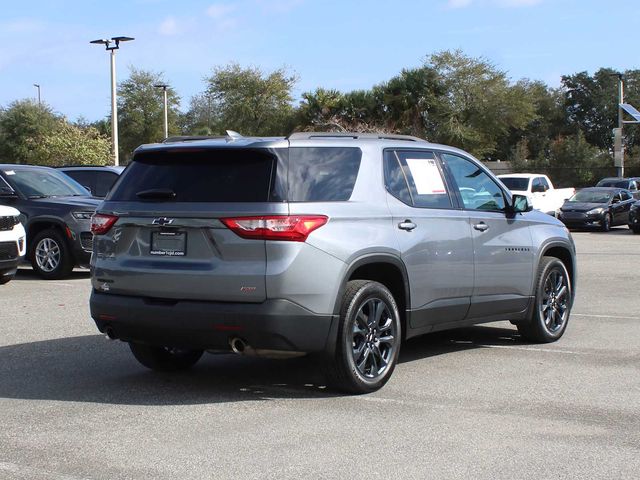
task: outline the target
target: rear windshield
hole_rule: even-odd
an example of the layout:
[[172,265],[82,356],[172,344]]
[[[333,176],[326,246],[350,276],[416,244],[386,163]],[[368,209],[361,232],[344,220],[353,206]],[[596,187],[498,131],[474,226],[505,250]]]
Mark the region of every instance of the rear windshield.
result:
[[499,177],[500,181],[511,191],[527,191],[528,187],[529,179],[527,178],[513,177]]
[[614,180],[603,180],[599,182],[598,182],[597,186],[602,187],[609,187],[626,188],[629,186],[629,182],[625,180],[624,181]]
[[167,200],[174,202],[254,202],[277,201],[275,189],[271,187],[274,182],[277,163],[275,155],[266,150],[186,149],[144,152],[137,154],[107,199],[114,201]]
[[362,153],[359,148],[337,147],[323,147],[319,148],[303,147],[289,148],[289,201],[297,202],[347,201],[351,197],[359,169]]

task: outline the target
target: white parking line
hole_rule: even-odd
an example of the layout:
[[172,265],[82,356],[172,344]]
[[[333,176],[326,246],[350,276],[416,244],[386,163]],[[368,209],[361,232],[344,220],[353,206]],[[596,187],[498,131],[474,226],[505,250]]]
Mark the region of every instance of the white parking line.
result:
[[482,347],[490,348],[507,349],[520,350],[540,352],[545,352],[566,354],[577,355],[590,355],[587,353],[568,350],[558,349],[545,348],[527,347],[514,346],[504,345],[498,345],[484,344],[474,343],[474,345]]
[[584,314],[575,313],[571,313],[571,316],[580,316],[584,317],[601,318],[623,319],[638,320],[640,320],[640,317],[624,316],[606,315]]
[[83,478],[61,474],[31,467],[5,462],[0,462],[0,472],[7,472],[23,476],[26,478],[44,478],[52,480],[86,480],[86,477]]

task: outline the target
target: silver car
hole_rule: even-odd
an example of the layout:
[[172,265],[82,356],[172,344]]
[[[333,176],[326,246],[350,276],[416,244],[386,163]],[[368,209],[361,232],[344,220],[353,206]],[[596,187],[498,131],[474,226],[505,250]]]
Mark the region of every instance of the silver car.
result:
[[93,218],[94,247],[91,262],[91,314],[101,332],[129,343],[134,356],[144,365],[155,370],[179,370],[193,366],[205,351],[284,357],[314,353],[321,354],[332,386],[355,393],[372,392],[385,384],[394,370],[402,340],[429,332],[487,322],[510,320],[528,342],[551,342],[560,338],[566,329],[575,292],[576,273],[575,248],[569,232],[558,220],[530,209],[525,197],[513,195],[471,155],[454,148],[400,135],[296,133],[286,138],[229,137],[178,141],[138,147],[132,161]]

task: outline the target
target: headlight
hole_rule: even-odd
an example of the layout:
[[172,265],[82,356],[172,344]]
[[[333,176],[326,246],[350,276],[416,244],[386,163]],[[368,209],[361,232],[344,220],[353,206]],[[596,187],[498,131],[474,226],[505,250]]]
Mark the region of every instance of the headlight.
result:
[[80,220],[90,220],[94,213],[93,211],[75,211],[77,212],[72,212],[72,215],[75,219]]
[[17,225],[18,225],[22,222],[20,222],[20,217],[18,216],[14,216],[13,219],[14,226]]
[[598,215],[603,213],[604,212],[604,208],[599,207],[591,210],[587,212],[586,211],[587,215]]

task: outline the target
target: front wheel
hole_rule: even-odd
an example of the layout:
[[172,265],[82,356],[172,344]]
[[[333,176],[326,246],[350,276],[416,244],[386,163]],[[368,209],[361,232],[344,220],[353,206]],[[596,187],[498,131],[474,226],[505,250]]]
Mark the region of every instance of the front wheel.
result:
[[629,228],[631,229],[634,234],[640,234],[640,226],[630,226]]
[[610,231],[611,227],[611,215],[608,213],[606,213],[603,219],[601,228],[603,232],[606,232]]
[[538,268],[536,287],[535,303],[532,317],[529,323],[518,324],[518,330],[524,339],[530,341],[538,343],[549,343],[558,340],[565,332],[569,318],[573,297],[570,277],[566,268],[562,261],[554,257],[543,257]]
[[382,387],[389,379],[397,363],[402,335],[399,311],[393,296],[385,286],[377,282],[362,280],[348,281],[342,302],[335,356],[328,368],[328,376],[331,384],[341,390],[358,394],[372,392]]
[[189,369],[200,359],[203,354],[203,350],[194,350],[182,349],[171,347],[161,347],[131,342],[129,345],[134,356],[141,364],[150,369],[157,371],[180,371]]
[[68,277],[71,273],[73,269],[74,263],[71,252],[63,236],[58,230],[52,229],[47,229],[37,234],[32,242],[32,246],[30,250],[30,261],[35,272],[41,277],[45,279],[60,279]]

